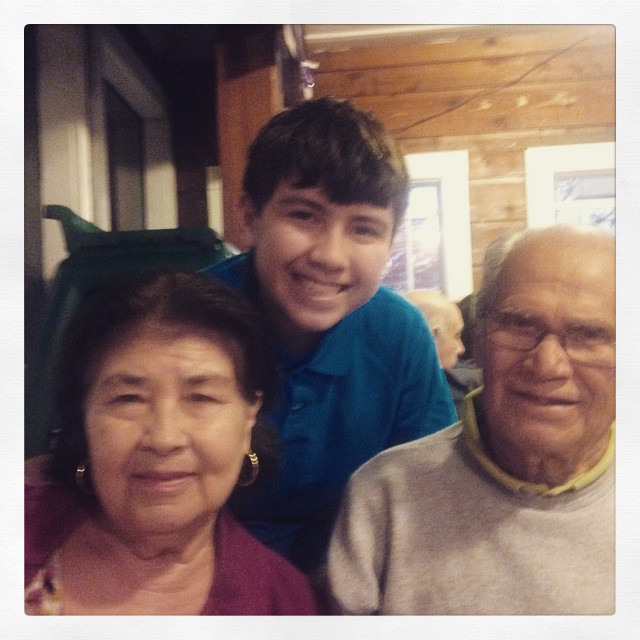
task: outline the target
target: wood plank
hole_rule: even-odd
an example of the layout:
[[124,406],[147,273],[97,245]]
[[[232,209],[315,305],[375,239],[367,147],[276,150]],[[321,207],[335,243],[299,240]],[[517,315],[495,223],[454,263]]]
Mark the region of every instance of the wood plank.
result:
[[272,66],[253,68],[243,73],[228,73],[224,65],[224,55],[218,55],[218,83],[217,98],[220,163],[223,185],[224,238],[242,250],[249,248],[249,238],[245,224],[240,214],[238,206],[242,190],[242,179],[250,144],[258,131],[268,119],[282,107],[277,89],[276,68]]
[[469,150],[469,175],[473,180],[481,179],[498,178],[505,179],[524,176],[524,148],[521,141],[494,139],[491,144],[476,142]]
[[462,134],[475,134],[498,131],[563,127],[583,127],[615,123],[615,91],[612,83],[577,81],[552,87],[535,85],[509,87],[494,93],[467,91],[395,96],[382,96],[358,98],[352,101],[355,105],[376,115],[399,139]]
[[470,180],[469,186],[470,208],[470,218],[472,223],[485,222],[502,222],[517,223],[526,220],[526,191],[524,176],[518,183],[487,184],[477,184]]
[[570,47],[611,46],[615,41],[615,28],[611,25],[532,25],[530,32],[522,33],[513,29],[513,25],[493,25],[494,29],[480,37],[464,37],[451,41],[429,42],[407,45],[397,45],[392,39],[384,46],[357,48],[340,51],[313,54],[312,59],[319,64],[323,73],[329,72],[388,67],[400,67],[438,62],[492,58],[505,56],[557,51]]
[[610,82],[615,76],[615,47],[608,46],[579,48],[561,52],[549,52],[472,60],[439,62],[425,65],[408,65],[361,70],[338,71],[328,73],[318,72],[314,74],[316,82],[315,94],[320,95],[331,95],[344,98],[350,98],[375,95],[397,95],[468,89],[491,89],[516,83],[554,83],[584,79],[603,79]]
[[576,128],[562,128],[542,130],[532,130],[496,131],[475,135],[462,135],[420,138],[405,138],[400,142],[405,153],[416,153],[453,150],[468,149],[470,154],[470,174],[476,177],[486,177],[496,174],[479,170],[478,165],[474,166],[474,157],[475,152],[482,153],[482,149],[494,149],[498,154],[502,148],[506,154],[511,150],[515,153],[518,149],[523,150],[529,147],[598,142],[609,142],[615,140],[615,125]]

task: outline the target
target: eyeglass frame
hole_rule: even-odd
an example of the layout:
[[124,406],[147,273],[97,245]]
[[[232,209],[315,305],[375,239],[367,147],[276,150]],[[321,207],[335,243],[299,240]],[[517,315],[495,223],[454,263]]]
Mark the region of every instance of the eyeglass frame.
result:
[[[598,348],[611,348],[613,359],[612,364],[605,364],[577,358],[571,355],[572,347],[567,348],[567,341],[575,331],[575,327],[566,329],[562,331],[554,331],[545,325],[536,317],[508,310],[500,310],[490,314],[487,318],[486,325],[486,335],[490,342],[498,346],[522,353],[531,352],[539,346],[547,336],[551,335],[555,336],[569,359],[573,362],[586,366],[607,369],[616,369],[615,337],[609,344],[602,343]],[[530,347],[520,347],[494,339],[498,331],[509,332],[508,328],[500,325],[500,318],[506,316],[518,320],[530,322],[529,327],[539,329],[537,334],[528,338],[534,342]],[[511,337],[526,339],[526,335],[515,336],[512,332]],[[493,323],[495,328],[490,328]],[[599,327],[592,327],[598,330]]]

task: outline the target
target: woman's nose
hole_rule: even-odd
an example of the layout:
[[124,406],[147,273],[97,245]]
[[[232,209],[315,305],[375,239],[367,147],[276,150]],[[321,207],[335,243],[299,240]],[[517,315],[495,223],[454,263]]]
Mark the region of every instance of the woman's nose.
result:
[[186,441],[186,435],[184,425],[184,417],[181,412],[178,403],[172,400],[162,400],[152,404],[144,426],[142,442],[144,447],[151,449],[160,454],[165,454],[182,447]]

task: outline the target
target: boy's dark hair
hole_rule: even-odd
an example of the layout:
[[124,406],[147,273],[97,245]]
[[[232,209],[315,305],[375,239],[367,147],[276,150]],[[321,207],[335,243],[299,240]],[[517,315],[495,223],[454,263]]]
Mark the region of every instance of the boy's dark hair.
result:
[[[91,372],[95,362],[127,330],[149,321],[169,326],[211,330],[233,340],[239,348],[234,359],[241,394],[251,403],[261,391],[264,400],[252,435],[252,446],[260,461],[259,481],[274,475],[278,460],[278,448],[274,433],[264,419],[274,401],[277,390],[277,378],[261,320],[239,293],[212,277],[195,273],[173,273],[146,277],[101,287],[90,293],[72,319],[65,334],[57,363],[57,384],[54,408],[56,435],[51,472],[54,477],[76,491],[75,474],[77,466],[88,459],[84,420],[84,405],[89,389]],[[97,506],[94,498],[83,496],[89,506]]]
[[301,188],[321,186],[331,200],[343,204],[363,202],[382,207],[392,206],[395,230],[400,223],[408,202],[409,178],[400,145],[373,116],[357,109],[347,101],[324,97],[303,102],[274,116],[261,130],[250,147],[248,161],[243,180],[243,188],[258,213],[268,201],[282,180],[290,180],[294,186]]

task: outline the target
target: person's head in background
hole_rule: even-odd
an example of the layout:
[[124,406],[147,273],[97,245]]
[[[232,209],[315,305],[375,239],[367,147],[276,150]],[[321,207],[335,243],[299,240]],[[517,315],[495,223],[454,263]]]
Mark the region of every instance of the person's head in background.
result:
[[[486,248],[483,261],[482,278],[482,286],[489,286],[504,256],[508,251],[511,245],[518,236],[520,232],[507,232],[492,240]],[[474,360],[474,349],[476,314],[477,296],[475,290],[457,302],[458,306],[462,314],[464,325],[461,337],[465,350],[465,359]]]
[[461,340],[464,347],[464,356],[465,360],[474,360],[473,349],[475,325],[476,303],[477,294],[472,292],[457,302],[457,305],[461,313],[463,321],[463,328],[461,334]]
[[294,351],[310,352],[323,333],[370,299],[378,288],[381,274],[389,257],[393,235],[403,216],[408,202],[409,180],[401,147],[374,117],[357,109],[348,102],[328,97],[304,102],[273,117],[262,129],[251,146],[243,183],[242,211],[251,233],[258,279],[266,313],[283,341]]
[[450,372],[456,365],[460,356],[466,351],[461,336],[464,326],[463,318],[460,310],[456,303],[450,300],[440,291],[430,290],[415,290],[404,294],[407,300],[420,308],[428,323],[434,336],[441,365],[445,371]]

